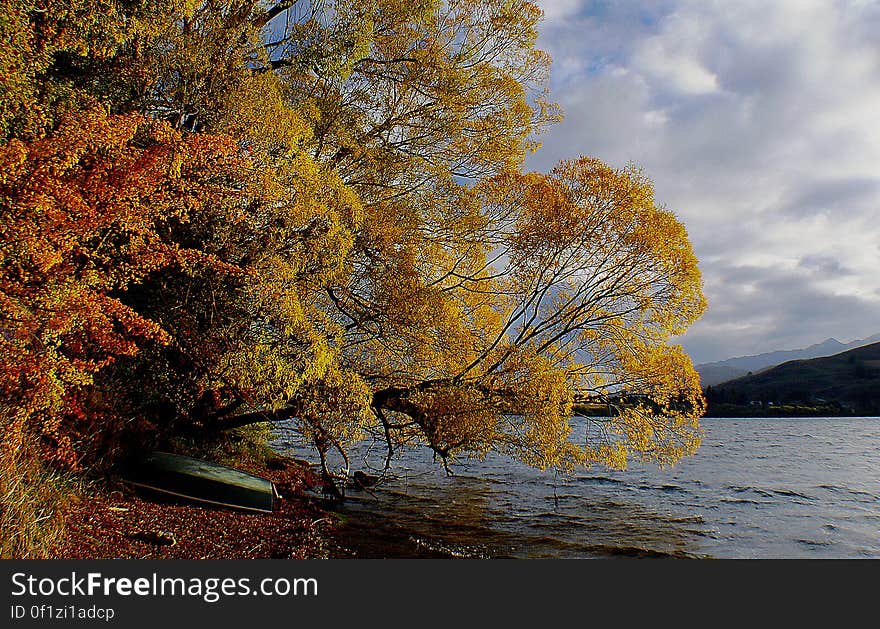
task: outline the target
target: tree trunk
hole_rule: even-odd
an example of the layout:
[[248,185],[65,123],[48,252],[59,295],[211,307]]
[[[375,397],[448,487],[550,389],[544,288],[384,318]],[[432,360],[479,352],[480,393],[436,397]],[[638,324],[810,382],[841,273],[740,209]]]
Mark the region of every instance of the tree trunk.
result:
[[258,411],[238,415],[209,417],[205,424],[205,429],[210,432],[215,432],[224,431],[264,422],[278,422],[290,419],[296,416],[298,412],[298,408],[294,406],[289,406],[284,408],[273,411]]

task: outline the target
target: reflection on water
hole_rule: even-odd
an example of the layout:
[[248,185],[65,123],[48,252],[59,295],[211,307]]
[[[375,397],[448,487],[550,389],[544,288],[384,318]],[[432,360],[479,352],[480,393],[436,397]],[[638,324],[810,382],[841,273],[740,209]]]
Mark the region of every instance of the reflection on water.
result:
[[[880,419],[704,419],[705,437],[699,453],[667,471],[637,464],[625,473],[593,469],[569,477],[538,471],[501,456],[491,456],[483,461],[462,461],[453,466],[456,475],[449,478],[424,448],[406,452],[395,459],[394,478],[368,492],[352,490],[339,513],[345,523],[338,536],[349,554],[360,557],[670,557],[880,557]],[[354,468],[379,466],[382,454],[365,448],[352,458]],[[275,446],[309,459],[308,451],[291,442],[292,437],[283,433]]]

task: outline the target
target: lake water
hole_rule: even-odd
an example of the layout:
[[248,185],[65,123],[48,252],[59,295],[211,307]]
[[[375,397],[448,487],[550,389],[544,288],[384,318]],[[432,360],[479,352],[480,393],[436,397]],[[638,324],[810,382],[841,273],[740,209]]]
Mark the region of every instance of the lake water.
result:
[[[337,531],[342,555],[360,557],[598,558],[603,557],[835,558],[880,558],[880,418],[743,419],[707,418],[702,421],[706,436],[699,451],[670,470],[635,463],[625,473],[595,468],[567,476],[538,471],[501,456],[490,456],[484,461],[458,461],[453,467],[456,476],[448,477],[426,449],[414,449],[395,459],[395,478],[369,492],[351,490],[339,513],[345,524]],[[352,459],[352,469],[365,469],[381,460],[381,447],[371,451],[363,447]],[[276,446],[303,458],[307,452],[282,438]]]

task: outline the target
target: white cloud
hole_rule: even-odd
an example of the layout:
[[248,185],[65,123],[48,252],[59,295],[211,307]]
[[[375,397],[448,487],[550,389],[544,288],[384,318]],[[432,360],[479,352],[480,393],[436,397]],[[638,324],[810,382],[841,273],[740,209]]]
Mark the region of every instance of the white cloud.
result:
[[568,17],[577,13],[580,9],[582,4],[581,0],[548,0],[540,3],[542,9],[547,20],[557,20]]
[[668,89],[688,95],[706,94],[716,92],[719,88],[717,76],[706,67],[701,58],[701,49],[707,46],[706,39],[708,34],[702,20],[691,16],[675,14],[666,19],[665,31],[637,42],[633,49],[632,64],[637,71],[650,77],[655,84],[663,85]]
[[[658,200],[673,209],[686,224],[702,264],[711,310],[683,339],[698,362],[741,353],[810,344],[828,336],[857,338],[880,332],[880,106],[880,3],[837,0],[673,0],[639,3],[553,2],[539,42],[559,63],[553,74],[555,95],[566,111],[566,120],[542,139],[545,147],[530,161],[530,167],[545,170],[558,160],[580,154],[595,155],[613,164],[638,163],[655,181]],[[790,308],[765,293],[785,286]],[[816,303],[816,316],[810,316],[809,303]],[[848,271],[837,275],[826,271],[836,268]]]

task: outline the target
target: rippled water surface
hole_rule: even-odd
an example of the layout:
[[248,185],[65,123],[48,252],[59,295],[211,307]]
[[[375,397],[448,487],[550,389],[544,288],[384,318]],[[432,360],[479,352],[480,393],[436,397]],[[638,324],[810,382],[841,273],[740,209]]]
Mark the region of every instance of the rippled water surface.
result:
[[[710,419],[704,419],[705,438],[698,453],[666,471],[638,463],[625,472],[611,472],[597,468],[566,477],[538,471],[497,455],[482,461],[459,461],[453,468],[456,475],[450,478],[425,450],[411,451],[395,460],[396,478],[369,492],[351,490],[340,515],[345,523],[338,532],[342,544],[358,557],[518,557],[522,558],[640,556],[762,558],[880,558],[880,419]],[[365,449],[352,458],[352,469],[364,469],[380,460]],[[277,447],[292,448],[299,457],[307,454],[282,438]]]

